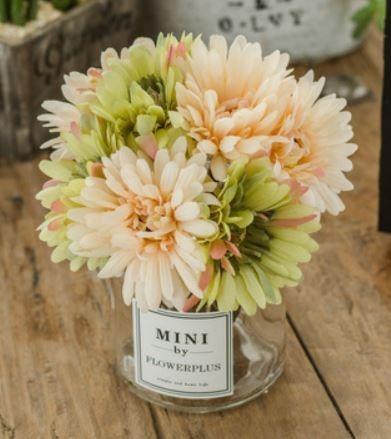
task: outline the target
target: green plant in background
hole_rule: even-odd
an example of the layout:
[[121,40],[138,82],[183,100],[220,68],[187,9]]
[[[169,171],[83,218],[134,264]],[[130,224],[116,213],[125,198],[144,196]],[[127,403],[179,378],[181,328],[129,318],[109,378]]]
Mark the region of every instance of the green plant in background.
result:
[[36,17],[37,12],[38,8],[38,0],[0,0],[0,22],[11,22],[17,25],[24,25],[27,21],[32,20]]
[[354,22],[355,26],[353,32],[354,39],[361,37],[372,21],[374,19],[380,31],[384,31],[384,26],[386,10],[386,0],[368,0],[368,3],[358,10],[356,12],[352,17],[352,21]]
[[64,11],[70,9],[78,3],[78,0],[52,0],[51,2],[55,8]]
[[[38,9],[39,0],[0,0],[0,22],[9,22],[16,25],[23,26],[27,22],[36,18]],[[79,0],[50,0],[50,2],[57,10],[65,11],[71,8],[77,4]]]

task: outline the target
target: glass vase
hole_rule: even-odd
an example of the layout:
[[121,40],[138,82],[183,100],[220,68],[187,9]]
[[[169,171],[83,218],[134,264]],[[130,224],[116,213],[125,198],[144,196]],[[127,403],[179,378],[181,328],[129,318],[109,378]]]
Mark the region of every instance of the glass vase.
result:
[[[183,397],[176,395],[163,394],[158,390],[147,388],[139,384],[136,378],[136,362],[135,341],[133,332],[136,331],[134,323],[135,316],[131,309],[137,305],[126,306],[122,300],[121,289],[122,283],[120,279],[112,279],[103,281],[110,297],[112,316],[110,327],[110,345],[112,349],[113,360],[119,374],[129,384],[129,390],[146,401],[171,409],[185,412],[204,413],[222,410],[241,405],[268,391],[272,384],[276,381],[283,371],[285,355],[286,331],[285,308],[283,304],[276,306],[271,304],[264,310],[258,309],[255,316],[248,316],[242,311],[230,314],[232,324],[230,337],[232,350],[231,356],[232,364],[232,390],[230,395],[222,396],[212,394],[207,397]],[[217,313],[186,313],[186,317],[202,317],[196,324],[202,333],[203,316],[215,315]],[[147,333],[138,340],[143,349],[148,349],[150,341]],[[185,313],[175,312],[175,316],[182,317]]]

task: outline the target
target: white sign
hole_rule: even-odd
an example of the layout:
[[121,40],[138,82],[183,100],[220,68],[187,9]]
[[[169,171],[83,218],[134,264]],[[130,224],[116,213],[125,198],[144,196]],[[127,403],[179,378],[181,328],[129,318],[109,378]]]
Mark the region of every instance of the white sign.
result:
[[133,302],[133,310],[135,370],[135,379],[137,384],[152,391],[171,396],[192,399],[204,399],[215,398],[233,394],[233,357],[232,312],[186,313],[164,310],[141,312],[136,302]]

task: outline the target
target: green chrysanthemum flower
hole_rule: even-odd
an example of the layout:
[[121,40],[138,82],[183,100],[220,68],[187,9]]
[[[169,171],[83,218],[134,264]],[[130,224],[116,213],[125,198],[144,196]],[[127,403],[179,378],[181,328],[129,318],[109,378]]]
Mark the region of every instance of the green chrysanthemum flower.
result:
[[208,271],[213,275],[198,309],[206,305],[209,309],[216,301],[219,310],[224,311],[236,310],[240,306],[250,315],[255,314],[257,306],[264,309],[267,303],[276,304],[282,302],[279,289],[285,286],[296,286],[302,277],[302,273],[296,264],[303,262],[308,262],[313,251],[318,249],[317,243],[310,237],[310,233],[317,231],[320,227],[317,217],[312,208],[301,203],[290,186],[276,182],[272,177],[270,164],[266,158],[249,161],[243,158],[232,164],[228,171],[226,183],[215,192],[220,205],[211,207],[211,217],[219,226],[219,232],[211,246],[211,257]]
[[172,34],[166,37],[160,35],[155,46],[150,39],[137,40],[129,49],[124,49],[119,57],[115,52],[106,58],[100,78],[96,82],[96,88],[91,99],[82,105],[82,109],[88,116],[80,121],[80,135],[69,132],[64,135],[64,139],[72,153],[80,160],[95,160],[100,157],[109,155],[125,145],[137,150],[153,134],[157,142],[156,148],[170,146],[183,132],[179,127],[183,125],[182,117],[176,110],[175,85],[183,80],[182,74],[175,64],[175,57],[184,55],[191,47],[192,35],[184,36],[179,42]]

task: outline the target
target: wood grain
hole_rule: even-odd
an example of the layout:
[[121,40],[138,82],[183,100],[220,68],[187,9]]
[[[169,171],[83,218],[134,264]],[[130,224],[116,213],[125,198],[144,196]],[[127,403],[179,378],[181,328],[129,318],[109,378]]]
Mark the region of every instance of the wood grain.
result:
[[363,80],[373,93],[372,100],[351,107],[356,142],[360,147],[353,159],[355,167],[351,175],[356,190],[343,196],[347,206],[346,212],[337,218],[327,217],[322,230],[317,237],[320,243],[320,250],[311,264],[304,268],[306,280],[296,291],[286,291],[287,305],[292,319],[325,380],[355,435],[360,438],[382,438],[391,437],[391,277],[391,236],[377,231],[378,190],[378,171],[380,136],[380,114],[382,63],[382,43],[380,34],[374,32],[361,52],[317,67],[317,74],[342,73],[355,74]]
[[358,52],[348,57],[315,67],[317,73],[341,72],[359,74],[375,94],[373,100],[352,107],[357,142],[361,147],[355,158],[355,170],[352,175],[357,190],[345,197],[347,212],[337,219],[328,216],[319,237],[322,246],[312,263],[305,268],[306,280],[299,288],[286,292],[289,315],[287,364],[285,373],[268,394],[239,409],[208,415],[183,415],[152,406],[135,398],[114,372],[106,340],[109,321],[109,304],[101,284],[89,273],[70,274],[65,264],[54,265],[49,262],[49,250],[39,241],[35,230],[44,213],[34,198],[44,179],[37,169],[37,159],[22,163],[2,164],[0,171],[0,438],[104,438],[251,438],[391,438],[390,382],[391,264],[391,237],[376,232],[377,178],[379,143],[379,92],[381,83],[380,42],[378,35],[372,35],[367,44]]

